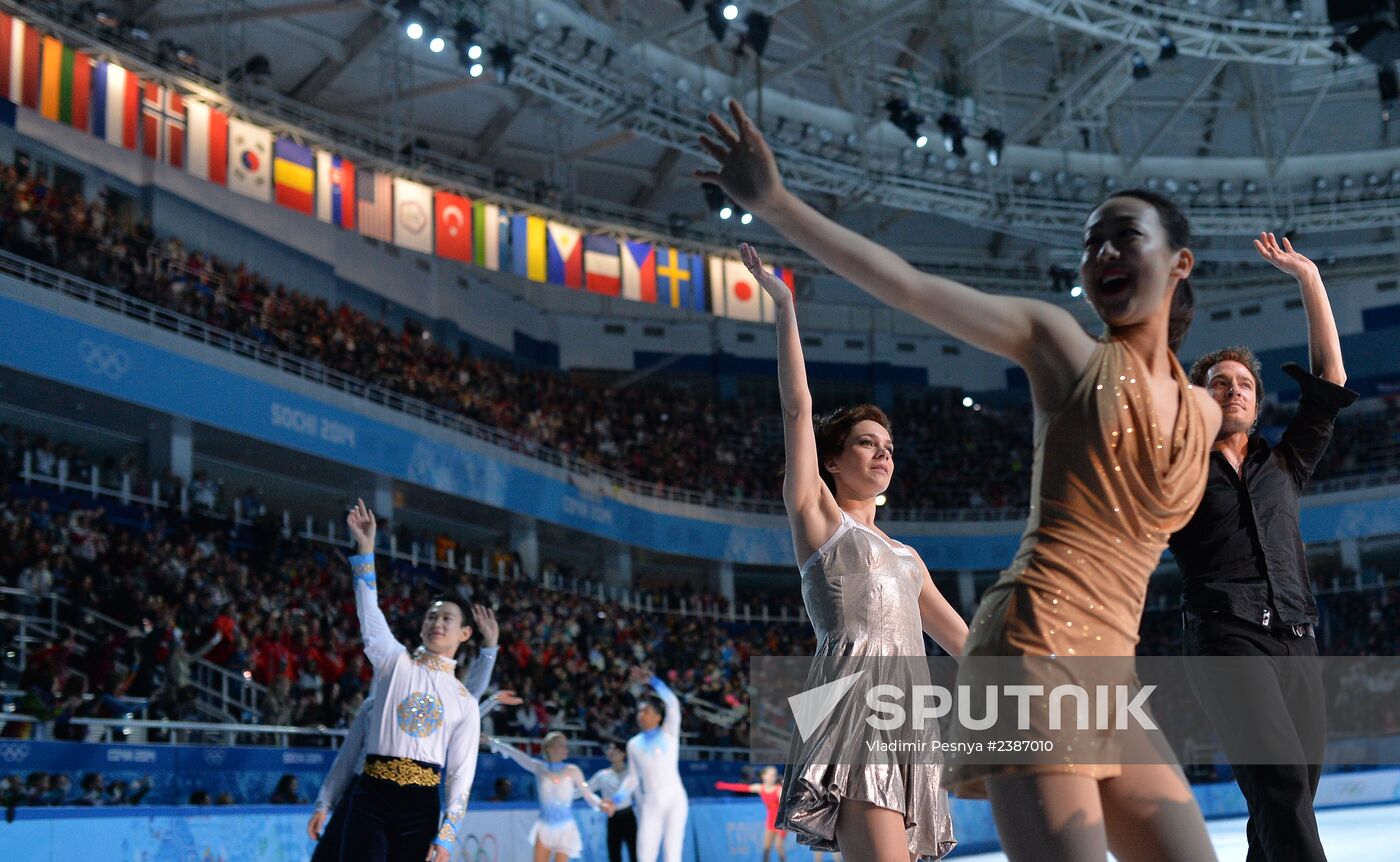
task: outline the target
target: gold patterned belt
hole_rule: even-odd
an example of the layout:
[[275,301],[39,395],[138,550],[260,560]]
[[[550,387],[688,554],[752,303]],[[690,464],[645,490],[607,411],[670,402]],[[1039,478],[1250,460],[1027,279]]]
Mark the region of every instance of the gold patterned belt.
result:
[[364,775],[394,783],[400,786],[436,787],[441,783],[440,768],[432,764],[428,764],[405,758],[393,758],[376,755],[368,755],[363,770]]

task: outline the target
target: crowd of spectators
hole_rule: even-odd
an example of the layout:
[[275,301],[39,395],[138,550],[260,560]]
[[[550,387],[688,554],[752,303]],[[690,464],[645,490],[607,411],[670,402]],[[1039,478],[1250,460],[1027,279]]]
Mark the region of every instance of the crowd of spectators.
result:
[[0,777],[0,807],[7,810],[19,807],[138,805],[147,797],[154,785],[150,778],[133,779],[129,781],[108,779],[98,772],[86,772],[75,786],[72,778],[68,774],[37,771],[24,776],[16,774]]
[[[410,320],[398,329],[345,303],[336,306],[268,279],[243,262],[233,263],[187,247],[177,236],[157,237],[147,219],[129,224],[108,204],[105,193],[92,201],[0,165],[0,247],[301,357],[514,434],[522,451],[545,446],[644,481],[700,492],[711,500],[780,500],[782,453],[778,413],[756,402],[698,395],[689,387],[667,386],[664,377],[612,389],[555,371],[529,368],[506,361],[462,355],[433,340],[421,325]],[[1029,487],[1031,422],[1027,407],[963,409],[912,396],[899,399],[892,416],[902,457],[889,496],[892,506],[905,509],[1025,507]],[[1365,458],[1377,441],[1400,441],[1400,411],[1394,409],[1338,443],[1319,476],[1374,467]]]

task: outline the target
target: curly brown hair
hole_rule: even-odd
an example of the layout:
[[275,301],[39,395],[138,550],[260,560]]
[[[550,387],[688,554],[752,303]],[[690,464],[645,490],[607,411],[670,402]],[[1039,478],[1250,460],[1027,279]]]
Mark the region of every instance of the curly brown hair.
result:
[[1245,366],[1254,378],[1256,401],[1263,400],[1262,370],[1261,364],[1250,348],[1243,346],[1229,346],[1203,355],[1194,362],[1189,373],[1190,380],[1195,385],[1204,387],[1207,383],[1207,376],[1211,368],[1223,361],[1235,361]]
[[819,472],[821,477],[834,495],[836,491],[834,476],[826,469],[826,461],[839,457],[853,427],[860,422],[868,420],[879,423],[887,432],[893,434],[889,418],[881,408],[873,404],[860,404],[849,407],[843,407],[815,420],[814,426]]

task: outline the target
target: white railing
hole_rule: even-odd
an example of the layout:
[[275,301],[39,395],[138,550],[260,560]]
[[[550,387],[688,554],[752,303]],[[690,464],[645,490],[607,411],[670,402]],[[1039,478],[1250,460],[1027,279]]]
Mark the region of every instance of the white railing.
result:
[[[292,737],[325,739],[331,748],[338,748],[348,731],[342,728],[304,727],[223,722],[198,722],[142,719],[138,718],[89,718],[77,717],[68,722],[73,725],[87,727],[86,742],[149,744],[263,745],[287,748]],[[35,740],[51,739],[48,725],[52,722],[29,714],[0,712],[0,724],[11,721],[34,726]]]
[[[684,616],[739,623],[763,624],[806,623],[805,610],[776,608],[746,603],[721,610],[716,602],[688,602],[683,597],[673,602],[667,598],[582,579],[569,578],[557,573],[544,572],[538,579],[528,577],[514,565],[502,572],[491,567],[486,553],[475,566],[469,554],[458,556],[455,548],[449,548],[443,558],[415,541],[403,549],[391,530],[379,535],[378,554],[414,567],[444,573],[465,573],[500,582],[527,581],[546,590],[562,592],[615,603],[632,612]],[[25,451],[19,477],[27,484],[47,484],[65,490],[90,495],[93,499],[109,497],[132,503],[161,507],[167,504],[159,498],[157,487],[147,497],[132,493],[129,475],[123,474],[121,488],[114,488],[102,482],[98,466],[90,467],[91,475],[83,481],[67,479],[61,461],[54,474],[37,473],[33,468],[32,451]],[[350,539],[335,518],[327,519],[323,526],[310,514],[297,518],[285,509],[281,514],[281,533],[286,538],[294,537],[343,548]],[[231,521],[241,526],[251,526],[254,522],[243,515],[241,500],[235,499]],[[190,507],[187,490],[181,488],[180,509],[187,513]],[[232,681],[217,682],[218,691],[226,690]],[[211,511],[215,517],[229,517]]]

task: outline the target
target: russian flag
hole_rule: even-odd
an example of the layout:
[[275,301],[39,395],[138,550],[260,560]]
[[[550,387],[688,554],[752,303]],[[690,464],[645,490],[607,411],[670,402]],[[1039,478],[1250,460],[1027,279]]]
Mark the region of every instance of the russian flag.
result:
[[604,236],[586,235],[583,239],[583,263],[585,286],[588,291],[611,296],[620,295],[622,280],[620,243],[615,239]]
[[584,271],[582,233],[579,229],[561,223],[550,221],[547,229],[548,235],[546,273],[549,283],[576,289],[582,288]]
[[624,299],[653,303],[657,302],[657,281],[655,249],[651,243],[626,241],[622,244],[621,265],[621,292]]
[[103,139],[110,144],[135,151],[137,145],[137,130],[140,101],[139,81],[134,76],[122,67],[112,63],[100,62],[92,81],[93,92],[91,117],[93,135]]
[[354,162],[326,151],[318,151],[316,187],[317,193],[317,217],[322,221],[347,230],[356,230],[355,188],[356,178]]
[[309,215],[315,212],[314,186],[315,182],[314,159],[312,149],[285,138],[278,138],[274,144],[273,179],[275,200],[279,205]]

